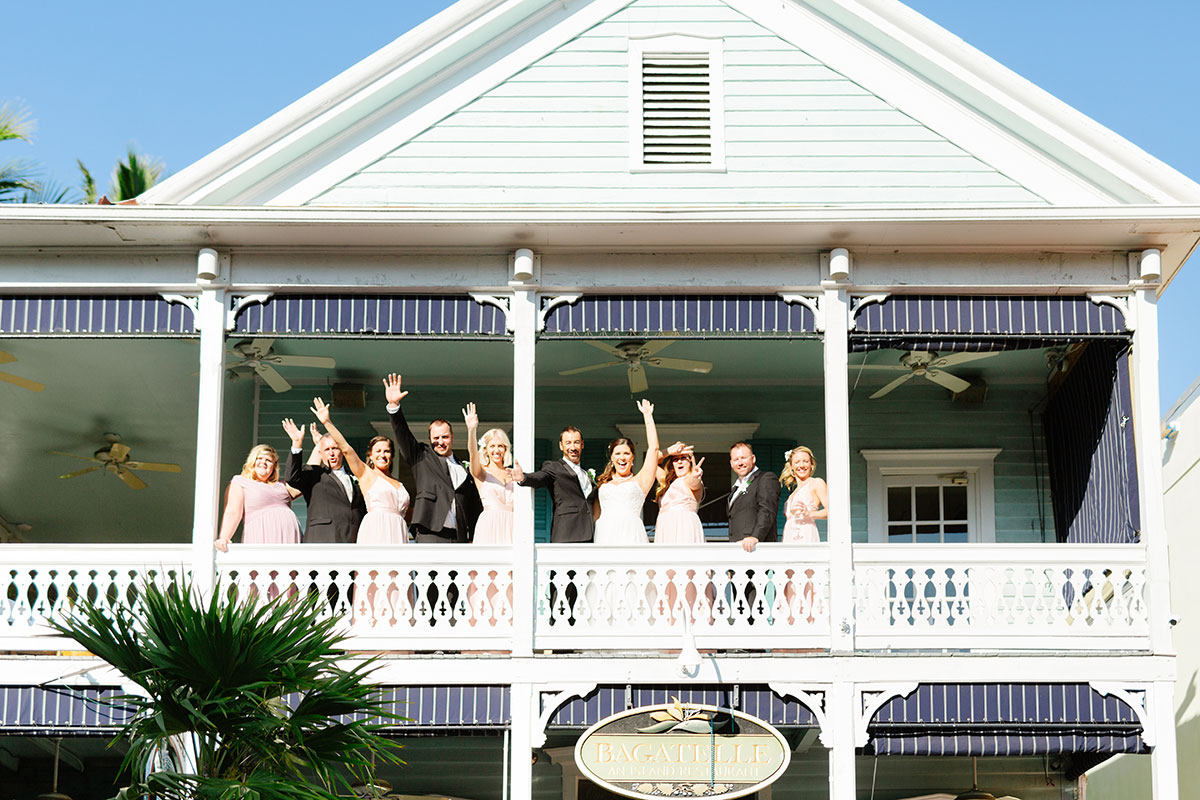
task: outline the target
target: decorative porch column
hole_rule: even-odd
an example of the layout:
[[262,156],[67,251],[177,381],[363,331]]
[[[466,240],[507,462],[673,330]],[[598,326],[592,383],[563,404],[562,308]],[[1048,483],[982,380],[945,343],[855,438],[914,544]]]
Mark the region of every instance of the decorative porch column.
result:
[[[538,299],[536,279],[535,258],[531,250],[521,249],[514,253],[512,291],[508,319],[513,335],[513,441],[514,456],[524,469],[534,469],[535,377],[535,347],[538,317]],[[512,653],[514,657],[531,656],[533,652],[534,624],[534,557],[534,490],[517,486],[514,493],[514,533],[512,549],[512,571],[514,588]],[[514,759],[519,760],[516,754],[530,738],[516,736],[514,717]],[[522,797],[515,792],[519,777],[514,760],[513,784],[515,797]],[[526,754],[524,771],[530,770]],[[514,694],[514,709],[518,703]]]
[[1149,715],[1154,731],[1154,744],[1151,754],[1152,800],[1179,800],[1180,796],[1174,694],[1174,683],[1170,681],[1156,681],[1148,696]]
[[1160,402],[1159,392],[1157,303],[1159,250],[1146,250],[1138,258],[1141,273],[1149,277],[1135,284],[1131,309],[1134,328],[1131,361],[1135,450],[1139,482],[1141,540],[1146,548],[1148,579],[1148,599],[1151,645],[1155,654],[1173,654],[1169,578],[1168,542],[1163,503],[1163,486],[1161,466]]
[[530,683],[513,683],[510,687],[511,718],[510,787],[509,800],[532,800],[533,771],[532,750],[531,744],[534,726],[539,717],[536,706],[539,694]]
[[200,339],[196,466],[192,544],[192,579],[196,588],[207,596],[215,583],[215,554],[213,543],[219,521],[221,488],[221,447],[223,424],[223,394],[225,378],[225,334],[228,320],[227,277],[220,268],[220,257],[214,249],[204,248],[198,254],[197,283],[200,290],[195,305],[195,323]]
[[829,736],[823,731],[820,738],[828,749],[829,767],[829,800],[857,800],[856,777],[856,744],[855,739],[856,723],[862,713],[862,709],[856,706],[856,692],[854,683],[841,682],[833,684],[828,693],[825,711],[825,725],[829,730]]
[[821,307],[823,323],[826,477],[829,495],[829,512],[827,522],[828,541],[830,552],[830,602],[831,652],[848,653],[854,650],[853,560],[850,505],[850,466],[848,364],[848,333],[850,326],[848,282],[827,280],[822,282],[823,292]]

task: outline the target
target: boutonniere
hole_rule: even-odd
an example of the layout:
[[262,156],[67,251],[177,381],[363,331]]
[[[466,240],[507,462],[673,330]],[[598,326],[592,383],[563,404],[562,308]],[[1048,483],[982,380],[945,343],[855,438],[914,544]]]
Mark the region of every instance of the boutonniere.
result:
[[596,471],[593,467],[586,470],[586,474],[588,475],[589,479],[592,483],[596,483]]

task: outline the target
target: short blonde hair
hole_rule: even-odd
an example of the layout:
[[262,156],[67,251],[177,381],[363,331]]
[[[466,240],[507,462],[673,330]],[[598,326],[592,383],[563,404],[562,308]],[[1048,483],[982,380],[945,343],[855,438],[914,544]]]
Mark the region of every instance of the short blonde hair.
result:
[[275,469],[267,483],[273,483],[279,481],[279,459],[277,451],[272,446],[265,444],[258,444],[251,449],[243,466],[241,476],[255,480],[253,467],[255,462],[261,454],[267,453],[271,455],[275,462]]
[[478,442],[479,448],[484,454],[485,459],[487,446],[493,439],[497,439],[505,445],[506,450],[503,465],[507,467],[513,466],[513,455],[511,442],[505,431],[499,428],[493,428],[485,432],[480,438]]
[[791,468],[791,461],[793,456],[798,452],[806,453],[809,457],[812,464],[813,475],[815,475],[817,461],[812,450],[806,446],[798,445],[785,453],[785,464],[780,475],[780,483],[790,489],[795,487],[798,483],[797,479]]

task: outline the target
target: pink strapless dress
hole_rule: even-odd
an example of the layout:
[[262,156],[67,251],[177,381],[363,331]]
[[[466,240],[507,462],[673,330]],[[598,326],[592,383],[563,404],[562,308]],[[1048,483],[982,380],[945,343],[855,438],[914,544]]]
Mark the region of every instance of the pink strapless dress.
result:
[[655,528],[654,542],[665,544],[702,544],[705,540],[701,521],[698,515],[699,502],[683,479],[675,479],[659,500],[659,512]]
[[244,490],[243,536],[242,541],[247,544],[296,544],[300,542],[300,529],[298,519],[290,507],[291,498],[285,482],[264,483],[237,474],[231,481]]
[[803,503],[809,511],[819,506],[819,500],[811,487],[812,477],[806,483],[797,487],[788,498],[785,507],[786,520],[782,535],[782,543],[819,543],[820,539],[817,527],[814,520],[807,512],[797,514],[799,504]]
[[504,483],[490,473],[486,473],[482,485],[477,483],[482,504],[483,510],[476,523],[473,542],[477,544],[512,544],[513,534],[514,503],[513,498],[514,482]]
[[368,510],[360,525],[356,540],[358,544],[380,545],[403,544],[408,542],[408,529],[403,517],[409,503],[409,495],[403,485],[394,486],[382,478],[376,478],[365,498]]

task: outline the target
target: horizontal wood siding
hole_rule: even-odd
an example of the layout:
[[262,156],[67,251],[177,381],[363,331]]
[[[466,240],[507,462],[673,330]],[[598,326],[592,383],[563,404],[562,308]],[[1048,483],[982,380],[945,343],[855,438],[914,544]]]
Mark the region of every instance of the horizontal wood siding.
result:
[[1039,405],[1045,393],[1043,388],[991,386],[986,400],[979,404],[953,402],[949,393],[939,387],[914,380],[879,401],[867,398],[873,389],[854,392],[850,410],[852,527],[854,541],[867,542],[867,465],[859,451],[867,449],[1002,448],[994,463],[996,524],[996,542],[1004,543],[1056,542],[1040,415],[1030,416],[1029,409]]
[[[625,205],[630,203],[799,204],[828,205],[1023,205],[1044,203],[1041,198],[718,0],[638,0],[457,111],[375,163],[311,201],[316,205],[507,204]],[[664,22],[689,35],[724,38],[725,172],[629,172],[628,39],[660,32]]]

